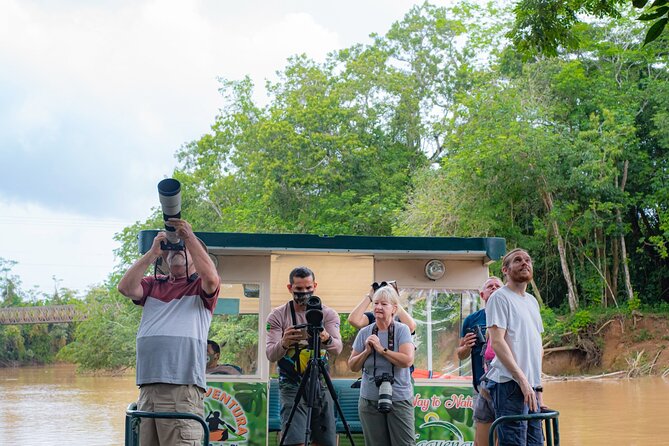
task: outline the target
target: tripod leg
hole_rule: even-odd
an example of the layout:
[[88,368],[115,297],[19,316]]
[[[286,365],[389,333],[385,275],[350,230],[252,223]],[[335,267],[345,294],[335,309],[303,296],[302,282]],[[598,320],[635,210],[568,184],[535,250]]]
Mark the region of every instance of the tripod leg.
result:
[[350,428],[346,420],[342,409],[340,405],[332,382],[322,359],[318,359],[318,368],[326,383],[328,389],[337,411],[341,419],[346,432],[348,438],[352,446],[356,446],[355,445]]
[[[285,427],[282,429],[281,436],[280,446],[284,446],[284,442],[288,432],[289,432],[293,418],[298,407],[298,405],[304,394],[307,383],[308,382],[312,367],[312,364],[309,362],[306,367],[305,372],[298,388],[296,395],[294,399],[293,406],[290,413]],[[307,429],[309,429],[309,423],[307,423]]]
[[318,377],[319,369],[316,363],[316,359],[310,359],[307,370],[305,372],[305,378],[308,377],[308,383],[305,402],[307,407],[306,414],[306,424],[304,445],[307,446],[310,444],[311,434],[311,421],[316,393],[320,391],[320,383]]

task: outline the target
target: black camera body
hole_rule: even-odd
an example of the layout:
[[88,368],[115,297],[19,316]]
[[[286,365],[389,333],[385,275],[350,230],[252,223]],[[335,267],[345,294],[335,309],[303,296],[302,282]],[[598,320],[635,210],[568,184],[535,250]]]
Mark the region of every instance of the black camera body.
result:
[[381,376],[374,376],[374,380],[377,387],[380,387],[383,382],[389,382],[391,385],[394,384],[394,378],[392,374],[388,373],[382,373]]
[[477,345],[481,345],[485,343],[486,339],[480,325],[476,325],[468,329],[467,328],[467,333],[472,333],[476,335],[476,341],[475,341]]

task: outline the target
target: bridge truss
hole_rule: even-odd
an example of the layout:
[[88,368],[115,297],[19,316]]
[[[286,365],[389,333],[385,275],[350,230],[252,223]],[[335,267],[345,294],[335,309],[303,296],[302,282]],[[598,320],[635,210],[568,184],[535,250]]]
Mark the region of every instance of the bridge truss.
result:
[[81,311],[74,305],[51,305],[47,306],[18,307],[0,308],[0,325],[13,325],[28,324],[51,323],[64,323],[84,320],[87,318],[87,314]]

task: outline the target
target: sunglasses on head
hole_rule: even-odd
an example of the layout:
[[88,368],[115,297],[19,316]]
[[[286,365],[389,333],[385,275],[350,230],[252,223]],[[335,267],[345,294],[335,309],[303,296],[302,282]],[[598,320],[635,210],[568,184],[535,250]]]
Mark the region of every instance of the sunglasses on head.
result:
[[379,283],[375,282],[371,285],[375,293],[379,288],[381,288],[385,286],[392,286],[399,294],[399,292],[396,281],[392,280],[393,281],[383,281]]

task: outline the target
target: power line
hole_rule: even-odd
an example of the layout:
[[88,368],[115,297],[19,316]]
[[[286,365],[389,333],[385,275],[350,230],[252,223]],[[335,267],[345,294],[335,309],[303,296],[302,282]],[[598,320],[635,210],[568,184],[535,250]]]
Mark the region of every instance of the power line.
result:
[[120,220],[98,220],[75,218],[43,218],[29,217],[7,216],[0,216],[0,224],[7,225],[12,225],[19,224],[23,225],[44,226],[82,227],[97,228],[122,229],[130,224],[126,221]]

